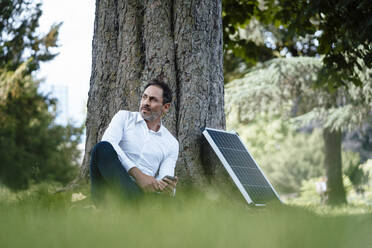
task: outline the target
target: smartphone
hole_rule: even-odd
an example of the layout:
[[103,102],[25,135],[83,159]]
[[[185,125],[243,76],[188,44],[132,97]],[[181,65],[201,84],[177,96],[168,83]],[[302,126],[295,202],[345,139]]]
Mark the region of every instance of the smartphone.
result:
[[173,177],[168,175],[163,178],[166,178],[170,180],[175,181],[176,180],[175,177]]

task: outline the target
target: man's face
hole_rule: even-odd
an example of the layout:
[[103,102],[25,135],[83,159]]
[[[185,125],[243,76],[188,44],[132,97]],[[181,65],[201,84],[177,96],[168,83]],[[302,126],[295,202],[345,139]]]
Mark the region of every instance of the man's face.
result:
[[147,87],[143,94],[141,99],[139,112],[140,112],[143,119],[149,121],[153,121],[159,118],[160,119],[163,112],[167,112],[169,108],[170,104],[168,103],[163,105],[163,90],[159,87],[151,85],[151,86]]

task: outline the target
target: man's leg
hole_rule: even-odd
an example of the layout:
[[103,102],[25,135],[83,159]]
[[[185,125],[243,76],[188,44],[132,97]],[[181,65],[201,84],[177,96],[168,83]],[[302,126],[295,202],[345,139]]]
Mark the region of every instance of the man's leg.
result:
[[108,142],[103,141],[96,144],[92,151],[90,165],[90,174],[91,182],[92,198],[95,203],[103,200],[104,189],[105,185],[112,185],[118,189],[123,197],[135,198],[142,195],[143,193],[136,183],[131,179],[128,173],[122,165],[119,159],[117,154],[112,145]]

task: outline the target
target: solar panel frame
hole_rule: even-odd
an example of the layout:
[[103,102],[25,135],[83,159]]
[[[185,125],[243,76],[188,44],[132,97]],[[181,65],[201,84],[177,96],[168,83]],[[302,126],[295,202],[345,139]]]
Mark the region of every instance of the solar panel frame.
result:
[[253,161],[256,166],[271,189],[274,193],[278,200],[282,203],[282,200],[281,200],[279,195],[274,188],[270,182],[261,168],[250,153],[240,137],[237,132],[233,131],[227,131],[210,128],[206,127],[202,133],[215,152],[217,156],[220,160],[222,164],[230,176],[249,205],[261,206],[265,206],[267,204],[263,203],[255,203],[249,195],[249,194],[244,187],[238,178],[238,177],[232,168],[211,136],[208,132],[208,130],[236,135],[244,148],[244,149],[248,154]]

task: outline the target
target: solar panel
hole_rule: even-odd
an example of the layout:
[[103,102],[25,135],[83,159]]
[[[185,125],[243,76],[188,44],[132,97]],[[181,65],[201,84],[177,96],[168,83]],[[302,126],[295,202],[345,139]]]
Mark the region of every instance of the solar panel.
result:
[[214,151],[240,191],[248,204],[261,205],[266,205],[268,202],[277,201],[281,202],[280,197],[266,177],[261,169],[249,152],[236,132],[230,132],[208,128],[204,129],[203,134]]

